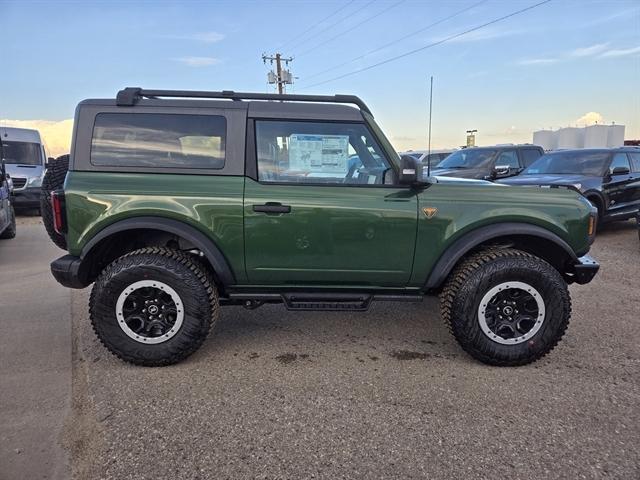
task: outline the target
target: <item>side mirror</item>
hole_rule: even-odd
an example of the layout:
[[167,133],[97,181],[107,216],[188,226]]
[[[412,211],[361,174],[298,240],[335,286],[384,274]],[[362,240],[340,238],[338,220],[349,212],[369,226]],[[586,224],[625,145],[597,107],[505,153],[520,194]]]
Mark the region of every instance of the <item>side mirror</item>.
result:
[[403,155],[400,160],[400,171],[398,180],[400,184],[407,185],[414,185],[422,182],[422,163],[412,157],[407,155]]
[[622,166],[617,166],[619,167],[615,167],[611,172],[611,175],[627,175],[630,173],[630,169],[628,167]]
[[496,178],[504,176],[509,175],[511,171],[511,167],[507,165],[495,165],[493,171],[494,178]]

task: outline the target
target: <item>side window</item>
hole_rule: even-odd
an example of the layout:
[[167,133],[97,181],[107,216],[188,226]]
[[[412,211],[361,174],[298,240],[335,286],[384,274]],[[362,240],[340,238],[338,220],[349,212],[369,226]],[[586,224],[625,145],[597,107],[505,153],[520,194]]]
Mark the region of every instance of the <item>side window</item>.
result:
[[256,125],[256,143],[258,167],[258,177],[261,182],[327,184],[382,184],[385,170],[390,167],[380,147],[364,124],[318,122],[257,120]]
[[631,159],[632,167],[632,171],[635,172],[640,172],[640,152],[638,153],[629,153],[629,155]]
[[523,167],[527,168],[538,159],[542,155],[540,151],[541,150],[528,148],[520,150],[523,162]]
[[613,175],[613,170],[617,167],[624,167],[630,170],[630,166],[628,158],[626,153],[616,153],[613,157],[611,164],[610,163],[609,173]]
[[496,166],[508,166],[512,168],[519,168],[520,166],[518,160],[517,155],[515,150],[508,150],[500,153],[495,163]]
[[90,161],[95,166],[164,168],[222,169],[225,163],[226,120],[224,116],[142,113],[101,113],[96,116],[93,132]]

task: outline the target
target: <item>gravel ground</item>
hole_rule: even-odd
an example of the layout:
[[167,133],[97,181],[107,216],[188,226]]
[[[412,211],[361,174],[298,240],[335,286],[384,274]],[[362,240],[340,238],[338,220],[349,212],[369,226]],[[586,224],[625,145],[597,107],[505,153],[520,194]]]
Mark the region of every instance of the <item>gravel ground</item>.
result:
[[130,479],[283,478],[605,478],[640,479],[640,331],[637,327],[640,298],[640,246],[633,222],[626,222],[601,231],[591,253],[602,263],[601,272],[590,285],[571,287],[575,314],[566,336],[554,352],[533,365],[517,368],[492,368],[475,362],[460,349],[441,323],[436,298],[427,298],[422,304],[378,303],[366,314],[314,312],[292,313],[279,306],[265,306],[253,311],[233,307],[225,308],[213,334],[200,351],[179,365],[156,369],[128,366],[109,354],[95,339],[87,318],[87,291],[72,294],[74,345],[74,400],[67,435],[75,478]]

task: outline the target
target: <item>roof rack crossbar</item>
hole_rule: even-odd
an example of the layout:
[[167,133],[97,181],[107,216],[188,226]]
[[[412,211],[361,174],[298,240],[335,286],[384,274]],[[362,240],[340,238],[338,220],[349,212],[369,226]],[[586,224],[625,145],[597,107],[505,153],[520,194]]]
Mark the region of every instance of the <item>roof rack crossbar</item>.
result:
[[371,112],[367,105],[358,97],[354,95],[331,95],[333,96],[322,95],[278,94],[237,92],[225,90],[223,91],[195,91],[173,90],[150,90],[137,87],[128,87],[118,92],[116,99],[118,106],[133,106],[142,98],[172,97],[175,98],[203,98],[241,100],[267,100],[290,101],[312,102],[325,103],[345,103],[357,105],[361,110],[371,114]]

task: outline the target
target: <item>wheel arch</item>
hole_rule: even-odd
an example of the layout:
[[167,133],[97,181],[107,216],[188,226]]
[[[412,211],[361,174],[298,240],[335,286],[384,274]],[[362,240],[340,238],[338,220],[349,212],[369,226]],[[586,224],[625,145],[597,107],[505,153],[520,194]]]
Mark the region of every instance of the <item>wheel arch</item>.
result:
[[[189,246],[200,251],[215,280],[220,288],[235,283],[235,277],[228,261],[215,242],[198,229],[182,221],[162,217],[146,216],[141,216],[118,221],[102,229],[87,242],[82,249],[80,256],[82,263],[86,265],[87,278],[92,282],[104,267],[116,258],[142,246],[159,245],[163,246],[170,245],[175,240],[181,248]],[[131,236],[136,231],[145,235]]]
[[467,233],[457,240],[442,253],[428,277],[425,286],[426,290],[431,290],[440,288],[455,266],[467,256],[479,250],[492,246],[510,247],[526,251],[547,261],[564,276],[567,264],[577,260],[577,256],[571,247],[561,238],[552,232],[536,225],[512,222],[489,225],[475,229]]

